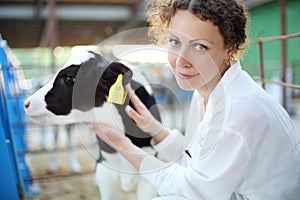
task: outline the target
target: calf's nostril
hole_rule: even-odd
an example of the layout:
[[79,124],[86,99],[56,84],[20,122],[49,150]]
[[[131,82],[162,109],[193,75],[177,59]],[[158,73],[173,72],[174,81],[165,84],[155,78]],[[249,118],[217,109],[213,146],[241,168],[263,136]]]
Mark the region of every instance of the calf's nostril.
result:
[[30,101],[26,101],[24,104],[24,108],[27,109],[28,109],[30,105]]

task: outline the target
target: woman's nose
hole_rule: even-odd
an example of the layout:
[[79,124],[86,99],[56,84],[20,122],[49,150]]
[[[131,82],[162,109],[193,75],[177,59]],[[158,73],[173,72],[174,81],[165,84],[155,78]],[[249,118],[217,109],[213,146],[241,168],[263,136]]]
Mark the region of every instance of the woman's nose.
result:
[[180,55],[178,56],[177,57],[176,62],[176,66],[179,67],[185,68],[193,66],[188,62],[188,60],[187,59]]

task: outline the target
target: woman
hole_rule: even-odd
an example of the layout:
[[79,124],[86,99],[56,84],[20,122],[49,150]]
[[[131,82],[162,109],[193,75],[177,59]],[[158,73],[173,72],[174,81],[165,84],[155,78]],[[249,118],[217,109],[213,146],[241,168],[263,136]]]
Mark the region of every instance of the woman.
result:
[[101,124],[90,124],[99,137],[115,148],[128,159],[137,170],[151,183],[156,187],[161,199],[182,199],[209,200],[244,199],[267,200],[300,199],[300,148],[289,117],[282,107],[277,103],[253,81],[249,75],[241,69],[237,56],[246,40],[246,31],[247,15],[245,9],[241,4],[234,0],[157,0],[150,9],[149,16],[150,24],[157,28],[167,29],[167,37],[169,44],[168,60],[178,84],[182,89],[194,91],[185,136],[176,130],[170,130],[154,119],[137,97],[130,90],[131,98],[135,110],[127,106],[126,111],[139,127],[153,136],[152,146],[163,156],[166,161],[161,161],[133,145],[130,140],[116,130]]

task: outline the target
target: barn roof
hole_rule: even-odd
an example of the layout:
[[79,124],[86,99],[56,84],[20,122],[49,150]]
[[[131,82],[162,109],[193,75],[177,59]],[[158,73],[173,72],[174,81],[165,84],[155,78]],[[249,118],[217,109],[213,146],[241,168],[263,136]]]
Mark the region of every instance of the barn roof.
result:
[[[8,41],[11,48],[21,48],[45,46],[49,45],[49,34],[56,34],[55,45],[62,46],[84,45],[97,44],[109,37],[121,31],[128,30],[134,28],[147,26],[145,20],[144,1],[150,1],[148,0],[62,0],[0,0],[0,33],[4,39]],[[50,3],[55,1],[55,27],[57,28],[52,29],[51,23],[48,19],[51,14]],[[271,0],[244,0],[247,5],[252,6],[256,6]]]

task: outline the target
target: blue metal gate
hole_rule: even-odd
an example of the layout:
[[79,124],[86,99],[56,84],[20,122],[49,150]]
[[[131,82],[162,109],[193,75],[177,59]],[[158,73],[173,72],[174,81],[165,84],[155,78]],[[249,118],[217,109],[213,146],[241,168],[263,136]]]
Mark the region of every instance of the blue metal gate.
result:
[[13,64],[9,56],[11,53],[6,41],[0,37],[0,114],[0,154],[1,160],[0,167],[1,165],[0,184],[0,198],[13,200],[19,198],[19,196],[27,197],[33,195],[32,191],[30,187],[32,184],[30,172],[25,160],[26,145],[24,136],[26,129],[25,115],[23,107],[24,98],[24,94],[21,89],[19,83],[19,78],[17,74],[17,69]]

